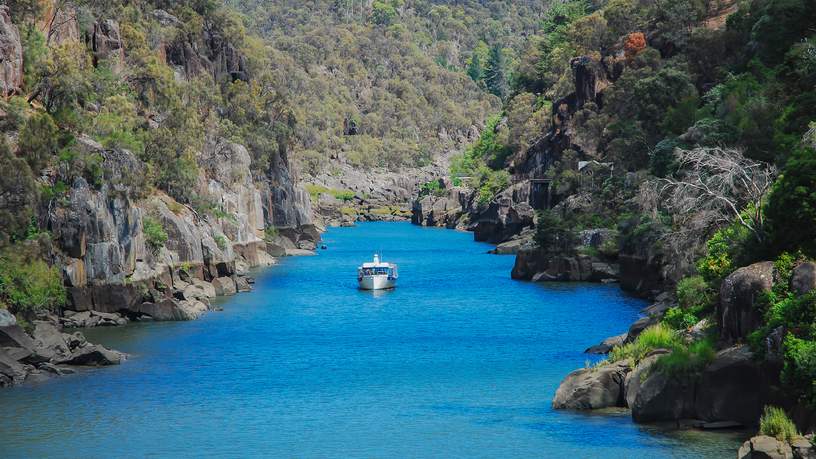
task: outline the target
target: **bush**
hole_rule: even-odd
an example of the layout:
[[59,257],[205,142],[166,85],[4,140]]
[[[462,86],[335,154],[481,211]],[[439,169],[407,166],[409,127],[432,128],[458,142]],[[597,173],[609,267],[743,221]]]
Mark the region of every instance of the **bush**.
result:
[[264,229],[264,239],[267,241],[273,241],[278,238],[279,233],[278,229],[273,226],[269,226]]
[[801,435],[800,434],[793,423],[782,408],[771,406],[766,406],[760,420],[760,427],[759,432],[763,435],[774,437],[778,440],[788,442]]
[[816,341],[798,338],[789,333],[786,337],[784,343],[784,365],[782,373],[782,381],[798,395],[801,401],[812,408],[816,406]]
[[616,361],[627,359],[632,359],[635,364],[653,350],[658,349],[668,349],[672,350],[681,346],[681,342],[674,330],[666,325],[659,323],[646,329],[639,335],[635,341],[613,348],[609,355],[609,360]]
[[227,238],[225,236],[221,235],[215,235],[214,239],[217,245],[221,250],[225,250],[227,248],[228,242]]
[[537,213],[536,226],[536,230],[534,239],[538,247],[549,252],[568,252],[573,250],[578,241],[577,235],[573,232],[570,225],[556,213],[550,210],[544,210]]
[[671,375],[687,375],[695,373],[701,370],[707,365],[714,360],[716,353],[713,345],[711,341],[707,339],[703,339],[688,346],[680,345],[673,348],[671,353],[663,356],[658,359],[655,364],[655,369]]
[[160,222],[153,218],[148,216],[145,216],[142,223],[143,231],[145,235],[146,241],[150,249],[156,254],[161,248],[163,248],[168,239],[168,235]]
[[66,303],[66,292],[62,282],[62,277],[60,271],[57,267],[52,267],[35,255],[21,247],[12,247],[0,255],[0,303],[6,304],[11,311],[21,315],[25,318],[31,318],[38,312],[54,311]]
[[679,281],[676,287],[676,293],[678,301],[681,307],[687,309],[706,307],[711,303],[711,294],[708,283],[702,276],[691,276],[683,279]]
[[695,325],[699,320],[698,316],[692,312],[679,307],[674,307],[667,310],[662,320],[662,322],[674,329],[679,330],[685,330]]

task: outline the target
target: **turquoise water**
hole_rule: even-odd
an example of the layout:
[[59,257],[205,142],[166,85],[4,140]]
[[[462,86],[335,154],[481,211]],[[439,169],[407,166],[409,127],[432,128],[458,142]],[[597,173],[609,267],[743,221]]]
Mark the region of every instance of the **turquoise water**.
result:
[[[596,415],[551,410],[551,398],[562,377],[588,360],[581,350],[609,335],[620,333],[635,319],[643,302],[624,296],[614,285],[540,285],[510,280],[513,257],[485,254],[490,246],[472,241],[472,234],[440,229],[425,229],[399,223],[372,223],[329,231],[324,237],[329,248],[315,257],[290,258],[257,275],[256,291],[223,301],[224,310],[194,322],[137,324],[117,329],[88,330],[87,336],[133,355],[125,364],[1,391],[0,457],[126,458],[141,457],[424,458],[431,457],[494,458],[587,457],[734,457],[737,445],[735,437],[688,432],[673,433],[634,425],[626,412]],[[356,266],[377,250],[400,267],[399,288],[390,292],[364,292],[356,290]]]

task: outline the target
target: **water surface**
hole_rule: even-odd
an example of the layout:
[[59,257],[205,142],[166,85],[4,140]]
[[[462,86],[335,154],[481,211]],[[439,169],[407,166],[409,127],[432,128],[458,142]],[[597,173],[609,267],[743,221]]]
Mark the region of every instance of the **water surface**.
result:
[[[734,457],[737,445],[735,437],[694,432],[667,432],[633,424],[627,412],[600,415],[553,411],[549,404],[562,377],[588,360],[582,349],[627,328],[644,303],[622,294],[616,286],[577,284],[541,285],[510,280],[513,257],[487,255],[488,245],[472,242],[472,234],[440,229],[426,229],[398,223],[373,223],[331,230],[324,236],[328,248],[316,257],[286,258],[277,266],[257,274],[256,291],[222,301],[223,310],[193,322],[140,324],[114,329],[87,330],[88,337],[132,354],[125,364],[1,391],[0,457],[64,457],[68,458],[189,457],[408,458],[416,457],[509,458],[568,457]],[[399,288],[390,292],[363,292],[356,289],[356,266],[381,250],[386,260],[400,264]]]

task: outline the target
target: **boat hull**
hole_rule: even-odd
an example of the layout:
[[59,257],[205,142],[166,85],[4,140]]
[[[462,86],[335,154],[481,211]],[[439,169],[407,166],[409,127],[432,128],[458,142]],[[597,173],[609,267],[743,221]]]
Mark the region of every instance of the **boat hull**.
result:
[[390,278],[386,275],[378,275],[374,276],[363,276],[358,281],[360,290],[378,290],[391,289],[396,286],[396,279]]

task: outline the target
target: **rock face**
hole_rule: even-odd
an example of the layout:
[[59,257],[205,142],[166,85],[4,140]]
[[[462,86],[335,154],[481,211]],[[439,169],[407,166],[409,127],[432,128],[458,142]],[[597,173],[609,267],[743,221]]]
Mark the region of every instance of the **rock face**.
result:
[[113,61],[115,69],[124,61],[124,48],[119,29],[119,25],[115,20],[96,21],[93,26],[93,30],[88,40],[94,55],[94,65],[98,65],[99,61],[108,60]]
[[774,262],[760,262],[738,269],[723,281],[720,291],[720,301],[717,311],[717,317],[723,339],[735,341],[746,337],[762,323],[762,314],[757,305],[762,295],[772,289],[774,280]]
[[617,263],[591,256],[578,254],[574,255],[554,254],[536,248],[519,250],[516,255],[516,260],[510,276],[515,279],[539,281],[584,281],[599,282],[609,280],[618,280],[619,270]]
[[624,381],[631,368],[629,360],[597,367],[581,369],[572,372],[562,382],[557,390],[552,403],[553,408],[558,409],[587,410],[611,407],[625,407],[624,388]]
[[[250,167],[251,159],[245,147],[220,139],[208,140],[198,159],[201,171],[197,194],[211,201],[227,218],[203,215],[161,193],[145,198],[134,195],[140,184],[124,177],[143,177],[143,164],[130,153],[122,150],[106,150],[88,138],[79,138],[80,147],[103,158],[104,181],[98,188],[79,178],[72,184],[66,201],[53,206],[48,215],[48,225],[63,256],[61,261],[71,303],[67,310],[91,313],[65,320],[67,326],[95,326],[121,323],[119,318],[101,314],[120,313],[131,320],[150,315],[155,320],[190,320],[207,310],[208,300],[216,290],[208,281],[226,277],[236,289],[231,277],[238,275],[236,265],[246,268],[270,264],[266,241],[261,238],[270,221],[279,222],[278,237],[291,247],[313,246],[320,236],[307,218],[310,207],[301,208],[294,197],[279,203],[267,194],[271,186],[265,175],[261,182],[254,182]],[[158,222],[169,237],[162,248],[151,247],[142,229],[147,216]],[[275,191],[290,196],[297,194],[287,172],[275,171],[275,180],[283,185]]]
[[18,28],[12,23],[9,13],[9,8],[5,5],[0,5],[0,91],[4,97],[17,93],[21,88],[23,81],[23,52]]

